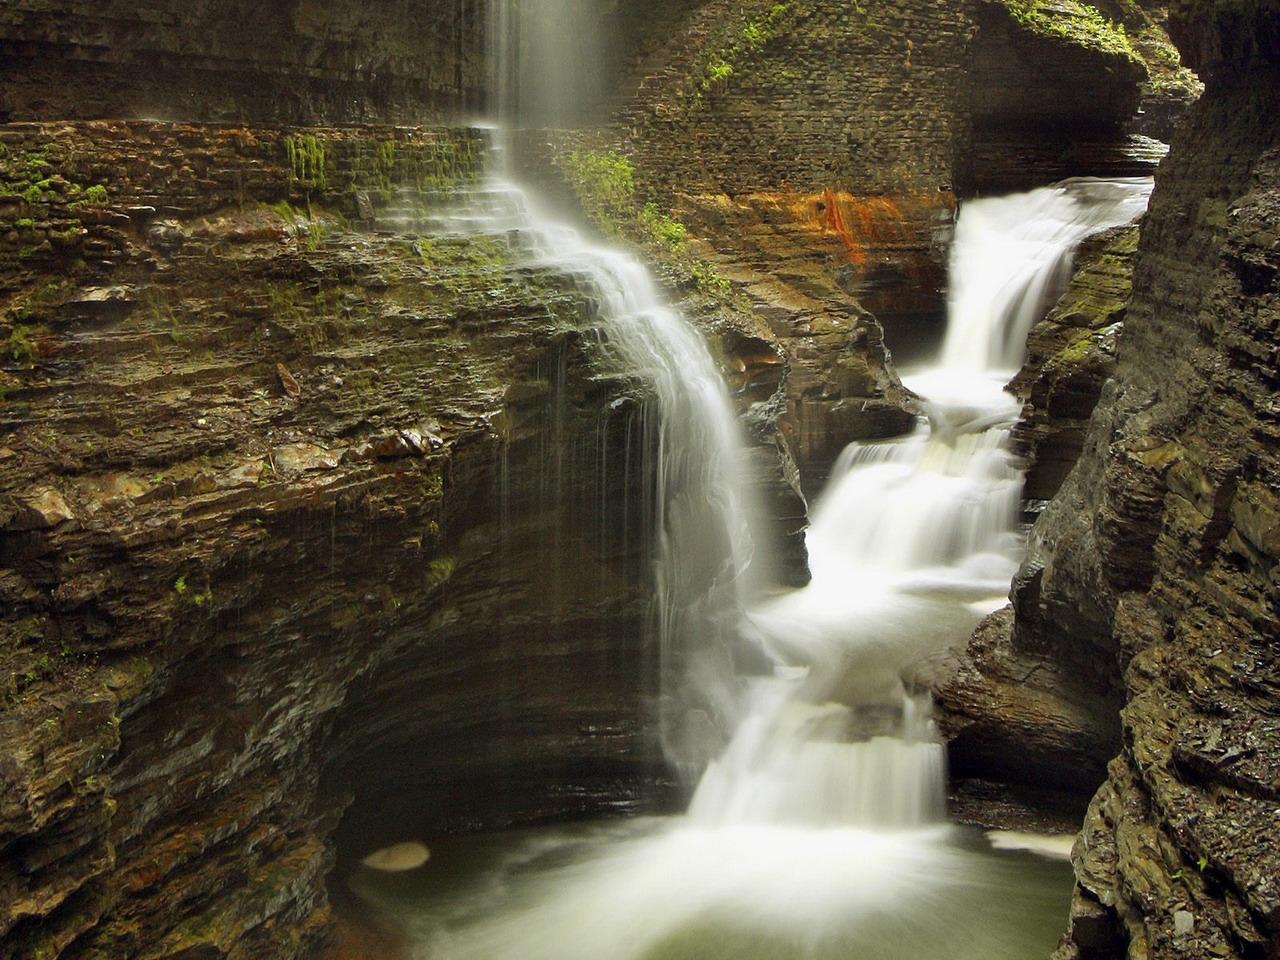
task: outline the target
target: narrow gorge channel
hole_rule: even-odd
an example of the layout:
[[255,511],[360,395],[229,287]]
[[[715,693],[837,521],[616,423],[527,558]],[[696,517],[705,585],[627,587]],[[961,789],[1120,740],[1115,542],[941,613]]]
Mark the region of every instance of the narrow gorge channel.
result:
[[[983,616],[1001,607],[1023,550],[1018,524],[1022,477],[1008,441],[1020,407],[1003,388],[1020,366],[1027,331],[1062,290],[1075,247],[1087,234],[1130,223],[1145,211],[1152,181],[1080,181],[961,206],[952,261],[952,321],[940,363],[905,376],[926,411],[913,436],[847,448],[806,533],[813,580],[807,588],[773,597],[740,588],[749,536],[738,504],[748,498],[730,464],[740,456],[725,393],[693,328],[657,302],[642,267],[625,254],[588,247],[574,231],[530,214],[529,199],[506,184],[494,184],[514,213],[502,226],[528,236],[535,256],[583,277],[600,298],[600,323],[627,366],[657,390],[661,463],[681,465],[654,489],[660,585],[697,566],[718,570],[704,608],[715,615],[690,621],[659,589],[656,640],[692,676],[665,675],[667,708],[702,717],[713,702],[730,741],[700,774],[686,815],[452,840],[435,849],[429,866],[409,880],[360,871],[353,886],[383,921],[405,929],[421,957],[556,960],[767,957],[990,960],[1048,954],[1056,940],[1070,875],[1054,838],[967,832],[945,821],[945,751],[932,726],[929,693],[905,690],[900,675],[912,662],[965,641]],[[664,717],[670,760],[689,770],[688,731]],[[700,512],[679,505],[689,492],[720,507]],[[748,675],[714,676],[738,659],[756,664]],[[690,558],[692,544],[722,552],[717,562]],[[716,418],[689,409],[691,394]]]
[[1280,2],[1261,0],[203,0],[0,2],[0,960],[1274,960],[1280,956],[1280,240]]
[[699,332],[661,298],[645,268],[630,254],[593,243],[543,210],[547,203],[518,185],[510,131],[539,122],[575,121],[587,112],[586,63],[607,44],[585,35],[589,16],[572,0],[526,12],[504,0],[494,0],[497,171],[444,220],[448,228],[507,238],[527,264],[575,277],[595,307],[594,339],[605,364],[642,382],[655,400],[642,422],[653,461],[642,464],[656,581],[649,641],[659,652],[661,689],[656,718],[667,761],[693,791],[682,816],[539,829],[446,841],[408,878],[365,867],[351,881],[380,922],[406,932],[414,956],[444,960],[706,960],[748,958],[1016,960],[1052,951],[1069,887],[1060,839],[1012,833],[980,834],[947,823],[945,749],[933,724],[930,692],[904,686],[903,673],[914,663],[963,644],[986,615],[1002,607],[1023,553],[1021,468],[1009,442],[1021,406],[1005,388],[1022,366],[1028,332],[1065,290],[1077,245],[1088,235],[1135,222],[1147,208],[1152,180],[1076,180],[1003,198],[961,203],[950,261],[949,321],[937,363],[903,373],[922,410],[915,432],[904,438],[852,444],[840,455],[805,535],[811,583],[780,593],[760,573],[772,569],[746,477],[743,439],[726,387]]

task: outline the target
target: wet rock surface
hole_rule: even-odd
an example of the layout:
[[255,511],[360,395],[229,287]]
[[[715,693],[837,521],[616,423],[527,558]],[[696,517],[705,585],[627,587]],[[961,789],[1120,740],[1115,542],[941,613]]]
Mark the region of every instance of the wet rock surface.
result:
[[66,0],[26,0],[0,10],[0,121],[34,119],[153,118],[179,120],[331,123],[348,122],[422,122],[478,107],[485,82],[483,5],[401,0],[294,2],[267,5],[243,0],[193,3],[163,0],[143,6],[112,0],[89,7]]
[[[786,407],[779,422],[807,495],[819,492],[837,453],[850,441],[899,435],[912,429],[915,408],[892,365],[921,362],[940,341],[945,313],[946,258],[957,195],[1016,189],[1075,174],[1136,175],[1149,173],[1164,154],[1163,145],[1126,127],[1154,76],[1170,90],[1194,83],[1155,56],[1177,58],[1163,32],[1163,11],[1135,5],[1086,16],[1079,4],[1046,5],[1031,18],[1011,4],[881,2],[854,7],[825,0],[739,4],[657,4],[648,35],[631,59],[611,122],[588,148],[631,163],[638,189],[687,228],[697,254],[715,267],[777,336],[786,360]],[[1115,20],[1133,24],[1133,44]]]
[[[1175,4],[1170,30],[1208,80],[1207,93],[1180,128],[1164,164],[1133,262],[1133,294],[1118,341],[1112,379],[1104,388],[1079,462],[1033,531],[1030,559],[1015,585],[1011,649],[1020,658],[1043,658],[1064,674],[1094,678],[1092,701],[1074,700],[1103,721],[1114,696],[1122,701],[1120,749],[1088,811],[1073,857],[1078,885],[1060,957],[1271,957],[1280,949],[1275,823],[1280,822],[1276,725],[1277,555],[1272,529],[1280,478],[1277,472],[1275,329],[1280,308],[1275,230],[1280,192],[1279,77],[1274,46],[1274,4]],[[981,633],[969,658],[981,659],[986,649]]]
[[1024,497],[1033,502],[1053,499],[1082,452],[1091,416],[1105,384],[1114,371],[1116,349],[1132,289],[1133,258],[1137,248],[1139,227],[1135,226],[1112,230],[1084,242],[1076,258],[1076,267],[1067,291],[1042,322],[1034,326],[1029,337],[1027,361],[1009,388],[1025,405],[1013,435],[1015,450],[1028,460]]
[[[473,178],[482,143],[469,131],[227,127],[137,122],[3,125],[0,200],[0,598],[0,956],[179,957],[309,956],[328,933],[335,835],[350,856],[413,835],[637,808],[667,794],[647,725],[646,531],[639,528],[640,475],[598,466],[636,461],[637,385],[592,365],[589,305],[568,279],[510,270],[501,240],[424,240],[380,216],[407,191],[428,201]],[[1269,6],[1245,4],[1259,42],[1205,32],[1236,23],[1227,4],[1182,5],[1175,23],[1219,88],[1183,136],[1137,269],[1143,333],[1112,368],[1113,308],[1131,238],[1116,237],[1076,278],[1086,309],[1058,313],[1037,344],[1025,439],[1046,496],[1083,449],[1015,592],[1016,619],[997,614],[967,653],[930,666],[919,681],[940,687],[957,764],[956,808],[971,821],[1045,826],[1073,815],[1118,748],[1115,709],[1127,696],[1123,751],[1092,807],[1078,859],[1070,955],[1266,955],[1274,946],[1273,670],[1275,518],[1272,315],[1249,306],[1274,293],[1274,162],[1256,162],[1274,122],[1274,72],[1236,73],[1221,52],[1268,48]],[[645,7],[652,44],[635,59],[606,143],[632,156],[645,194],[689,226],[691,251],[714,275],[658,271],[717,346],[755,442],[752,470],[782,537],[797,541],[805,504],[845,442],[906,432],[915,414],[891,367],[895,330],[936,325],[955,194],[1076,173],[1144,172],[1179,106],[1128,58],[1025,29],[1003,4],[669,2]],[[52,1],[0,15],[6,109],[21,117],[155,114],[282,121],[415,119],[475,103],[480,80],[479,3],[408,14],[390,5],[287,5],[269,14],[227,3],[168,9],[85,11]],[[995,76],[1043,121],[1029,138],[978,97]],[[1136,104],[1165,104],[1153,128],[1121,122]],[[1047,122],[1071,129],[1070,144],[1042,142]],[[1103,410],[1087,440],[1082,424],[1099,392]],[[1107,123],[1077,127],[1102,97]],[[747,25],[770,34],[743,46]]]
[[1119,725],[1114,715],[1117,702],[1101,706],[1091,684],[1052,658],[1017,648],[1011,641],[1013,611],[1008,606],[983,622],[967,648],[950,652],[910,669],[907,682],[933,690],[940,732],[947,739],[952,815],[963,821],[1019,829],[1074,829],[1098,782],[1105,777],[1105,764],[1118,747]]
[[[38,167],[13,218],[75,232],[74,242],[7,250],[0,279],[4,307],[0,459],[0,943],[2,956],[307,957],[327,935],[334,829],[355,798],[343,835],[352,852],[437,831],[615,810],[651,800],[665,789],[650,740],[642,642],[648,595],[640,472],[621,468],[640,459],[642,391],[588,356],[592,304],[571,278],[516,267],[506,237],[419,238],[380,212],[435,202],[475,180],[485,144],[466,131],[313,129],[304,136],[269,129],[123,124],[0,127],[11,183]],[[98,165],[121,171],[105,195],[92,189]],[[173,163],[209,181],[187,193]]]

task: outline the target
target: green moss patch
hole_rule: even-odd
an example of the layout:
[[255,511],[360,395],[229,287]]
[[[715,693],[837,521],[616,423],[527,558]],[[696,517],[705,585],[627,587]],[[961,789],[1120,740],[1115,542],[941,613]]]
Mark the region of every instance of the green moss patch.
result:
[[1108,18],[1095,6],[1075,0],[1002,0],[1003,5],[1017,24],[1032,33],[1042,36],[1065,40],[1082,47],[1111,55],[1123,57],[1136,63],[1146,64],[1133,44],[1124,25]]
[[653,256],[684,273],[700,288],[710,293],[723,293],[730,284],[708,264],[692,255],[688,245],[688,232],[684,224],[663,211],[656,202],[644,198],[637,184],[637,173],[630,159],[614,150],[580,148],[558,155],[557,161],[588,218],[612,239],[637,243]]

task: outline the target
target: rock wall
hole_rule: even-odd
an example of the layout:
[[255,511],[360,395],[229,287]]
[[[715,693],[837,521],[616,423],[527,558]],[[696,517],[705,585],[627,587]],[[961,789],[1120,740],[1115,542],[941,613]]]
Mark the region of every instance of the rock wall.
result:
[[357,800],[343,835],[353,853],[409,835],[619,809],[660,792],[641,642],[648,592],[641,486],[635,426],[645,394],[589,357],[591,302],[564,276],[510,269],[503,238],[424,239],[439,201],[474,181],[486,147],[474,132],[379,128],[285,129],[104,122],[0,127],[5,195],[0,233],[0,743],[0,957],[309,957],[330,929],[325,885],[340,817]]
[[144,5],[116,0],[89,5],[62,0],[24,0],[0,10],[0,120],[130,118],[274,122],[422,122],[479,108],[485,85],[484,0],[284,0],[267,4],[245,0],[161,0]]
[[[891,352],[908,361],[923,359],[939,344],[944,323],[947,246],[958,193],[1015,188],[1075,174],[1147,174],[1164,153],[1157,143],[1131,136],[1124,125],[1143,100],[1143,83],[1153,71],[1117,25],[1077,4],[947,3],[887,0],[855,4],[824,0],[740,4],[708,1],[658,4],[652,34],[663,42],[642,42],[624,82],[607,147],[632,161],[641,190],[687,227],[703,256],[746,297],[783,346],[788,366],[783,432],[808,493],[819,491],[835,456],[850,439],[894,435],[911,424],[911,401],[893,375]],[[1153,43],[1164,36],[1157,20],[1138,6],[1127,13]]]
[[1275,228],[1280,207],[1280,8],[1271,2],[1183,3],[1173,5],[1170,28],[1191,63],[1206,78],[1207,92],[1180,128],[1158,182],[1135,259],[1133,295],[1119,342],[1114,378],[1105,388],[1079,464],[1035,529],[1030,559],[1015,590],[1014,649],[1073,673],[1108,674],[1121,699],[1122,748],[1092,803],[1073,857],[1078,883],[1062,957],[1272,957],[1280,953],[1280,849],[1274,838],[1280,814],[1277,659],[1280,451],[1276,411],[1276,332],[1280,317],[1280,273]]
[[1076,268],[1066,292],[1030,334],[1026,361],[1010,389],[1024,404],[1022,416],[1013,433],[1014,450],[1028,462],[1023,498],[1037,504],[1054,498],[1082,452],[1091,417],[1106,382],[1114,372],[1116,347],[1132,291],[1133,263],[1140,230],[1135,226],[1117,228],[1086,240],[1077,255]]
[[[474,181],[484,143],[471,131],[263,126],[269,122],[420,120],[474,107],[483,81],[478,3],[96,5],[31,0],[0,14],[0,110],[19,118],[137,117],[253,118],[251,127],[145,121],[0,125],[0,743],[0,957],[303,957],[330,927],[324,885],[337,837],[351,854],[403,836],[629,808],[667,791],[646,731],[652,680],[642,647],[647,572],[638,475],[597,465],[640,461],[632,421],[645,399],[635,384],[592,364],[590,304],[567,278],[507,270],[508,250],[497,240],[430,239],[433,203]],[[1069,39],[1033,39],[1001,10],[913,1],[658,2],[614,122],[591,150],[634,157],[634,217],[669,288],[715,340],[757,442],[758,479],[787,535],[803,522],[796,466],[814,490],[847,440],[905,431],[912,403],[894,377],[883,328],[937,320],[948,228],[973,137],[971,41],[989,16],[1009,44],[1049,44],[1073,84],[1099,59]],[[1066,751],[1087,761],[1115,730],[1077,705]],[[1114,102],[1128,106],[1141,73],[1125,66]],[[1045,742],[1041,770],[1065,747]],[[1102,775],[1082,765],[1071,787]]]

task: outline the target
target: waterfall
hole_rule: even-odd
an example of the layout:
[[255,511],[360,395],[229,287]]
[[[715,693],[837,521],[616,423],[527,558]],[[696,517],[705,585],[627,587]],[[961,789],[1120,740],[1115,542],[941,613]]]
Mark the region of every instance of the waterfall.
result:
[[1151,190],[1151,179],[1107,180],[1080,178],[1020,195],[1016,202],[1006,197],[967,202],[957,226],[951,270],[950,319],[941,366],[948,371],[1006,373],[1011,377],[1020,366],[1031,325],[1044,315],[1070,275],[1073,251],[1086,236],[1105,228],[1130,222],[1145,210]]
[[645,473],[653,479],[646,506],[652,518],[655,594],[651,616],[662,690],[657,716],[664,750],[673,769],[690,785],[723,745],[739,701],[732,659],[755,543],[748,517],[738,423],[725,384],[701,335],[661,298],[646,268],[631,254],[595,243],[549,211],[546,200],[512,181],[511,134],[514,129],[553,121],[567,123],[580,118],[603,45],[596,32],[605,6],[595,0],[540,0],[533,14],[512,0],[492,0],[491,15],[496,150],[502,159],[491,181],[452,216],[454,227],[513,235],[529,264],[553,269],[576,279],[593,303],[600,336],[594,347],[619,370],[644,382],[652,398],[643,423],[646,450],[654,457]]
[[[846,449],[813,515],[807,539],[813,576],[810,586],[763,600],[745,587],[752,549],[733,410],[706,345],[690,324],[662,301],[644,268],[631,255],[596,244],[543,212],[537,198],[510,182],[508,166],[453,217],[454,228],[510,232],[530,260],[574,276],[598,304],[599,349],[646,384],[654,402],[643,426],[650,434],[656,596],[654,624],[663,659],[663,734],[672,763],[689,775],[702,769],[687,815],[529,837],[496,858],[481,851],[478,875],[456,887],[448,877],[418,920],[415,937],[431,960],[761,960],[781,957],[880,960],[1018,960],[1050,952],[1069,888],[1039,867],[995,858],[960,838],[944,817],[945,764],[927,695],[903,688],[902,670],[923,656],[966,641],[981,618],[1003,604],[1023,546],[1017,523],[1022,474],[1007,442],[1019,405],[1002,387],[1021,360],[1028,328],[1061,290],[1075,245],[1091,231],[1127,222],[1145,207],[1151,181],[1074,181],[1026,194],[963,204],[952,259],[949,335],[939,363],[903,376],[924,410],[912,435]],[[539,0],[536,17],[520,16],[513,0],[493,0],[496,108],[506,124],[571,119],[565,84],[586,50],[595,7],[584,0]],[[733,644],[750,643],[766,654],[764,668],[751,677],[732,676]],[[556,65],[554,77],[516,97],[527,58]],[[577,30],[548,30],[530,19],[561,23],[576,13]],[[729,742],[712,753],[722,729]]]
[[904,375],[904,382],[923,398],[925,412],[915,432],[904,439],[851,445],[815,509],[806,539],[813,578],[810,586],[752,610],[749,620],[760,642],[780,664],[773,677],[754,682],[747,714],[728,750],[710,767],[695,796],[690,815],[702,822],[785,821],[819,826],[836,824],[905,828],[943,819],[945,778],[943,748],[931,730],[928,700],[905,690],[899,677],[909,662],[968,637],[982,616],[1002,606],[1023,545],[1017,526],[1023,476],[1007,442],[1020,406],[1002,387],[1022,363],[1028,331],[1065,287],[1074,248],[1089,233],[1130,222],[1144,210],[1153,184],[1149,179],[1110,181],[1080,179],[1014,196],[973,201],[962,206],[951,259],[950,327],[939,364]]

